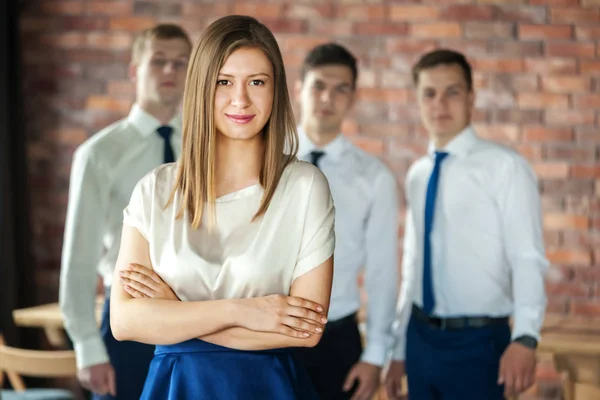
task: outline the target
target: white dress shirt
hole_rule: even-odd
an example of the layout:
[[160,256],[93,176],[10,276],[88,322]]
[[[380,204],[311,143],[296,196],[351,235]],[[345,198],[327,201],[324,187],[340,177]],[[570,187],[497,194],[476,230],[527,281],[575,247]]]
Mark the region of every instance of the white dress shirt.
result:
[[[538,338],[545,312],[546,302],[544,278],[548,265],[544,249],[540,201],[537,178],[525,159],[511,149],[478,137],[469,126],[441,150],[450,153],[442,163],[431,239],[433,285],[435,296],[434,315],[442,317],[461,316],[512,316],[514,320],[512,338],[526,334]],[[393,359],[403,360],[405,355],[405,334],[413,303],[422,306],[422,286],[425,201],[428,181],[434,165],[432,145],[429,154],[414,163],[409,170],[406,181],[407,210],[406,214],[401,292],[398,304],[397,339]]]
[[391,329],[394,320],[398,278],[398,200],[397,185],[394,175],[381,161],[350,143],[342,134],[323,148],[317,148],[299,127],[299,158],[310,162],[310,153],[315,149],[326,153],[319,161],[319,167],[328,179],[336,209],[335,231],[336,235],[336,246],[334,256],[334,274],[329,319],[336,320],[356,312],[360,307],[361,300],[357,280],[361,268],[365,267],[365,286],[367,298],[367,317],[366,346],[361,356],[362,361],[382,366],[394,341]]
[[[106,287],[110,286],[114,267],[119,249],[124,209],[128,204],[134,187],[143,176],[163,162],[164,140],[156,131],[162,124],[135,104],[128,117],[102,130],[80,145],[74,153],[70,179],[69,198],[65,225],[60,284],[60,304],[64,317],[66,329],[74,343],[78,367],[81,368],[108,362],[108,356],[95,319],[95,303],[97,276],[101,276]],[[181,120],[177,116],[168,125],[174,128],[171,141],[175,156],[179,157],[181,145]]]
[[148,241],[152,268],[173,290],[182,301],[198,301],[257,297],[278,294],[289,295],[291,286],[295,279],[319,266],[333,255],[335,243],[334,226],[335,210],[326,177],[310,163],[295,161],[285,168],[266,212],[255,221],[251,220],[258,210],[264,194],[263,186],[255,184],[217,198],[215,206],[216,226],[213,230],[207,228],[208,215],[204,212],[199,230],[192,228],[187,210],[181,218],[177,218],[182,196],[177,192],[172,203],[165,208],[176,181],[178,164],[174,163],[160,166],[141,180],[134,190],[129,206],[124,210],[124,223],[137,229]]

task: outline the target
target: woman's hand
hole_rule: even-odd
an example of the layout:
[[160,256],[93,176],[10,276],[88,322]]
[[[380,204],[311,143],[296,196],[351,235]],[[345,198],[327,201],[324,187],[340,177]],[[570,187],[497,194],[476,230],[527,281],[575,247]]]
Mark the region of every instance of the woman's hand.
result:
[[322,334],[327,319],[323,313],[323,307],[312,301],[297,297],[281,295],[271,295],[269,296],[240,300],[242,307],[241,313],[242,317],[241,325],[247,329],[255,331],[277,333],[296,338],[307,338],[314,334]]
[[119,272],[121,284],[123,285],[125,291],[135,298],[147,298],[173,300],[180,300],[169,286],[151,269],[139,264],[129,264],[127,268]]

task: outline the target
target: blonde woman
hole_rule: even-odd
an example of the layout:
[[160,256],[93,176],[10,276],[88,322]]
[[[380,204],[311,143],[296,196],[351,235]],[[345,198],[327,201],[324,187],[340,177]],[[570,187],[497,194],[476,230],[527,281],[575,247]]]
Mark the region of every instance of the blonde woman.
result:
[[183,143],[181,161],[159,167],[139,182],[124,213],[124,227],[111,296],[111,326],[117,340],[132,340],[157,345],[141,399],[312,399],[316,396],[303,370],[297,366],[288,347],[315,346],[320,340],[326,321],[333,270],[334,230],[334,208],[326,179],[315,166],[296,160],[297,136],[281,53],[271,32],[254,18],[230,15],[220,19],[209,26],[193,50],[186,80],[183,104]]

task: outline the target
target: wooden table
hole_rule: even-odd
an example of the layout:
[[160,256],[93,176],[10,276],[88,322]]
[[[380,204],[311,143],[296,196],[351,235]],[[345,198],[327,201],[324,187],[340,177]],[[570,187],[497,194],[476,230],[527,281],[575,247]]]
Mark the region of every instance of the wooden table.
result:
[[563,394],[565,400],[600,400],[600,321],[575,317],[547,316],[541,335],[539,347],[539,352],[551,354],[557,371],[563,375],[565,389]]
[[[64,323],[63,316],[58,303],[52,303],[21,309],[13,310],[13,318],[17,326],[22,327],[32,327],[43,328],[49,341],[53,346],[60,347],[64,347],[66,343],[66,338],[64,328]],[[104,296],[98,296],[96,300],[96,319],[99,325],[101,323],[102,309],[104,302]]]

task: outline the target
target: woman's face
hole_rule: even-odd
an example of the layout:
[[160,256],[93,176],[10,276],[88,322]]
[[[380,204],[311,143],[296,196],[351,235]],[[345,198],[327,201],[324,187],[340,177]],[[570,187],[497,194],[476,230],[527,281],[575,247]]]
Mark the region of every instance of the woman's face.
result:
[[215,94],[214,118],[217,132],[227,138],[233,140],[247,140],[260,139],[260,133],[271,116],[274,94],[274,77],[272,64],[261,49],[250,47],[245,47],[234,51],[226,60],[218,75]]

